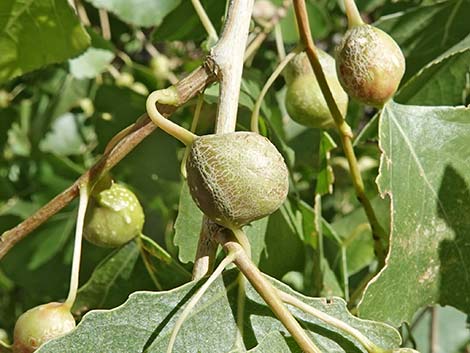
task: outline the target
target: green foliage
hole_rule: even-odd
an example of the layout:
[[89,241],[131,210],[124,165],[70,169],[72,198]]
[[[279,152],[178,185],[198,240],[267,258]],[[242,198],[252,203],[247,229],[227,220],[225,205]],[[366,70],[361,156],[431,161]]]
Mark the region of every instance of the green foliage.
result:
[[158,26],[164,18],[167,15],[178,6],[181,0],[161,0],[154,2],[150,1],[126,0],[86,0],[98,8],[102,8],[113,13],[122,20],[130,24],[143,27]]
[[[359,308],[362,316],[388,322],[396,326],[405,321],[410,322],[414,313],[421,307],[434,303],[453,306],[465,312],[470,312],[468,293],[470,283],[467,278],[469,251],[466,238],[470,226],[465,216],[470,210],[469,180],[467,171],[466,154],[464,146],[470,137],[470,112],[467,108],[403,106],[393,103],[384,108],[380,121],[380,146],[383,152],[378,183],[382,194],[389,194],[392,200],[392,222],[389,257],[385,268],[367,288]],[[400,304],[400,310],[395,310],[402,293],[407,293],[407,301]]]
[[[108,311],[97,311],[86,315],[77,329],[73,333],[43,346],[38,352],[58,352],[66,346],[69,352],[100,351],[106,350],[116,352],[135,351],[160,352],[165,351],[171,329],[181,310],[198,283],[190,283],[169,292],[139,292],[132,295],[127,302],[118,308]],[[232,313],[236,309],[233,305],[236,301],[236,273],[231,271],[214,283],[198,305],[183,327],[176,342],[175,352],[218,352],[230,350],[240,352],[253,347],[274,331],[285,332],[258,295],[251,286],[247,286],[247,303],[246,310],[252,314],[246,317],[245,328],[248,332],[242,346],[237,348],[237,334],[236,323]],[[307,298],[297,294],[298,298],[316,308],[347,322],[359,330],[368,334],[372,341],[384,348],[389,348],[399,344],[400,338],[397,332],[389,326],[380,323],[357,319],[347,312],[344,301],[339,298],[332,298],[329,303],[322,299]],[[314,318],[295,310],[295,315],[302,319],[309,333],[323,350],[331,353],[350,352],[366,352],[352,337],[344,337],[338,340],[340,334],[337,329],[328,326]],[[287,286],[271,278],[276,287],[294,293]],[[292,346],[292,339],[287,339],[287,345]],[[97,335],[97,330],[103,334]],[[274,340],[273,347],[277,344]]]
[[68,58],[76,56],[85,50],[90,42],[89,38],[70,7],[66,0],[40,0],[28,2],[16,0],[4,0],[0,6],[0,50],[2,54],[0,60],[0,82],[4,82],[14,77],[21,75],[49,64],[62,62]]

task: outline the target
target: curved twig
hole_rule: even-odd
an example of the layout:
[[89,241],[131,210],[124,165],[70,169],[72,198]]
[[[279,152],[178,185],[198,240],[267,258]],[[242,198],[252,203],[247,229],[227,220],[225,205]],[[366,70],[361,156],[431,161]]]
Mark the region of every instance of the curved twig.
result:
[[[70,186],[37,211],[31,216],[13,228],[4,232],[0,238],[0,259],[3,258],[14,245],[23,239],[47,220],[61,210],[79,195],[79,186],[98,176],[105,174],[124,158],[128,154],[142,141],[156,129],[156,125],[143,115],[136,123],[135,130],[118,142],[116,142],[115,146],[102,156],[98,162],[81,176]],[[178,93],[179,100],[176,106],[163,106],[159,109],[166,116],[171,115],[177,107],[181,106],[195,96],[206,87],[210,84],[216,81],[216,76],[209,66],[205,65],[198,68],[174,86]]]

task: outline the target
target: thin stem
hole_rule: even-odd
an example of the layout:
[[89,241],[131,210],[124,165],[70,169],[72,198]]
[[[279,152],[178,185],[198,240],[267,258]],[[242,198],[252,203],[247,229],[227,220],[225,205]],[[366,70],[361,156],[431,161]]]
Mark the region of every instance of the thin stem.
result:
[[207,280],[198,290],[190,300],[175,324],[167,347],[167,353],[172,353],[173,349],[176,339],[177,335],[183,324],[186,319],[192,310],[210,286],[224,270],[226,266],[233,262],[237,255],[237,252],[227,253],[227,256],[223,259],[219,265]]
[[[204,101],[204,93],[201,93],[198,97],[192,123],[191,125],[190,132],[195,133],[196,131],[200,116],[200,115]],[[190,146],[186,146],[183,157],[181,163],[180,167],[180,171],[184,178],[185,179],[187,178],[186,163],[190,150]]]
[[79,281],[80,261],[81,255],[82,239],[85,215],[89,197],[89,189],[87,184],[85,184],[80,187],[80,191],[79,204],[76,225],[73,258],[71,272],[70,286],[68,296],[64,304],[70,311],[75,301],[77,293]]
[[[265,23],[261,30],[249,44],[245,52],[244,60],[248,62],[252,59],[257,50],[266,39],[271,31],[277,28],[279,23],[287,14],[287,8],[290,6],[291,2],[290,0],[284,0],[280,7],[277,10],[276,15],[272,17],[269,21]],[[276,37],[276,43],[278,40],[277,35]],[[282,60],[282,57],[279,58]]]
[[141,238],[142,234],[138,237],[138,239],[137,240],[142,260],[151,279],[155,286],[158,290],[162,290],[162,287],[156,276],[156,272],[154,267],[149,259],[148,259],[145,247]]
[[281,290],[277,290],[280,297],[282,301],[295,307],[315,317],[324,322],[345,332],[355,338],[368,352],[373,353],[386,352],[371,341],[357,329],[344,322],[321,311],[312,307],[293,296]]
[[161,103],[169,105],[176,105],[179,100],[178,94],[174,87],[155,91],[150,94],[147,99],[146,104],[147,113],[152,121],[159,127],[166,132],[179,140],[187,146],[192,144],[192,143],[197,136],[179,125],[165,118],[158,110],[156,104]]
[[218,233],[217,239],[221,244],[227,253],[236,253],[237,255],[234,261],[235,264],[271,309],[276,316],[283,324],[290,333],[302,350],[307,353],[322,353],[320,349],[314,344],[308,335],[292,315],[279,297],[278,292],[266,279],[261,272],[246,254],[242,246],[238,243],[234,237],[225,233]]
[[237,240],[237,242],[241,245],[245,252],[247,256],[251,259],[251,246],[249,240],[246,235],[244,231],[240,228],[235,228],[231,230]]
[[[217,113],[215,131],[216,134],[230,133],[235,131],[237,116],[239,94],[243,67],[243,60],[248,34],[249,26],[253,4],[253,0],[233,0],[227,3],[226,19],[220,40],[217,43],[212,49],[211,55],[209,58],[209,64],[215,68],[221,81],[220,88],[219,103]],[[193,278],[197,279],[209,273],[212,269],[216,254],[217,244],[213,239],[213,235],[210,229],[218,229],[213,222],[204,216],[198,243],[198,247],[194,263],[193,272]]]
[[348,303],[349,301],[349,278],[347,262],[347,254],[346,247],[342,244],[340,245],[341,249],[341,274],[343,285],[344,298]]
[[[142,31],[138,30],[134,33],[136,33],[136,37],[144,43],[144,46],[146,50],[150,55],[152,58],[158,60],[163,58],[167,60],[169,59],[163,54],[159,53],[159,52],[155,46],[150,42]],[[167,79],[173,85],[174,85],[179,81],[173,72],[169,70],[169,71],[165,73],[165,79]],[[128,64],[128,65],[132,65],[132,61]]]
[[265,96],[269,89],[284,69],[287,64],[295,57],[300,50],[298,48],[295,49],[286,56],[281,61],[273,72],[268,79],[262,89],[255,103],[251,117],[251,121],[250,128],[251,126],[251,131],[259,133],[259,112],[263,101]]
[[79,18],[81,23],[86,26],[90,26],[91,24],[91,23],[86,12],[86,10],[79,0],[75,0],[75,5],[77,12]]
[[200,19],[210,39],[214,42],[218,41],[218,36],[216,31],[210,19],[204,9],[199,0],[191,0],[194,8],[195,8],[196,12]]
[[342,115],[330,90],[320,63],[316,49],[311,36],[307,12],[305,4],[305,0],[294,0],[294,7],[301,39],[306,48],[306,52],[320,87],[336,125],[341,138],[344,152],[348,162],[352,180],[356,193],[358,199],[363,206],[372,230],[375,252],[379,262],[379,268],[383,267],[385,260],[386,252],[381,241],[386,241],[387,237],[386,232],[379,223],[371,204],[365,192],[364,184],[359,169],[357,159],[355,155],[352,143],[352,131]]
[[100,26],[102,31],[102,35],[105,40],[110,40],[111,38],[111,31],[109,19],[107,11],[104,9],[100,8],[99,11],[99,16]]
[[13,346],[12,344],[9,344],[1,340],[0,341],[0,348],[2,347],[8,350],[10,350],[14,347]]
[[375,275],[375,273],[369,273],[363,278],[362,278],[360,282],[355,289],[351,295],[348,303],[348,307],[351,309],[354,308],[356,302],[360,296],[362,296],[363,292],[365,288],[369,282]]
[[109,153],[121,140],[127,136],[132,132],[135,131],[135,123],[133,123],[117,133],[108,143],[105,148],[104,153],[105,154]]
[[281,27],[279,23],[276,23],[274,27],[274,28],[276,47],[278,54],[279,58],[281,61],[285,58],[286,54],[282,32]]
[[176,261],[173,258],[168,252],[152,239],[143,234],[140,234],[140,240],[145,251],[152,256],[168,265],[172,266],[174,270],[176,270],[189,279],[190,277],[190,273]]
[[316,265],[317,277],[315,282],[316,286],[315,287],[317,295],[320,296],[323,290],[324,266],[323,267],[324,249],[323,239],[322,224],[322,216],[321,195],[317,193],[314,197],[315,201],[314,207],[315,217],[315,226],[317,233],[317,261]]
[[[98,176],[106,173],[118,163],[140,143],[156,129],[156,125],[144,115],[137,120],[135,131],[127,136],[111,150],[103,155],[94,165],[81,176],[70,186],[37,211],[32,215],[16,226],[4,232],[0,238],[0,259],[2,259],[8,252],[14,246],[51,217],[60,211],[74,199],[79,195],[79,186]],[[161,106],[161,110],[167,116],[174,112],[178,106],[182,105],[194,97],[204,88],[216,80],[215,73],[205,65],[198,68],[175,85],[179,99],[177,106]]]
[[346,13],[348,20],[348,27],[351,28],[358,26],[365,24],[364,23],[359,12],[354,0],[344,0]]

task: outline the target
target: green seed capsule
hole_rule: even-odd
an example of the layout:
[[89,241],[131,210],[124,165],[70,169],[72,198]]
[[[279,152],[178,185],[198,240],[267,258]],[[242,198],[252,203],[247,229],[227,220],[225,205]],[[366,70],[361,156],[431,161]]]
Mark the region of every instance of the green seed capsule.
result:
[[187,180],[191,195],[200,209],[214,222],[232,229],[237,228],[268,215],[278,209],[287,196],[288,188],[288,171],[282,156],[268,139],[258,134],[250,132],[236,132],[217,135],[208,135],[197,138],[191,146],[190,152],[187,162]]
[[123,185],[115,183],[107,189],[101,191],[91,199],[86,215],[83,235],[89,241],[97,246],[108,247],[118,247],[126,243],[141,233],[143,228],[144,220],[144,212],[135,194]]
[[380,107],[393,96],[397,89],[405,71],[405,60],[402,51],[395,41],[388,34],[381,30],[370,25],[364,24],[353,27],[347,31],[341,43],[337,49],[336,60],[336,65],[339,78],[341,83],[348,94],[360,102],[374,106]]
[[[306,54],[302,52],[296,55],[286,68],[285,72],[285,76],[287,83],[287,89],[285,101],[287,110],[291,118],[295,121],[305,126],[326,129],[335,127],[334,121],[322,92]],[[339,81],[336,72],[335,61],[330,55],[323,51],[318,50],[318,54],[321,66],[325,74],[326,80],[340,111],[344,117],[346,114],[348,103],[348,98]]]
[[50,340],[63,335],[71,331],[75,326],[75,321],[68,308],[61,303],[53,302],[35,307],[27,311],[20,316],[17,321],[14,330],[14,336],[13,353],[32,353],[43,344]]

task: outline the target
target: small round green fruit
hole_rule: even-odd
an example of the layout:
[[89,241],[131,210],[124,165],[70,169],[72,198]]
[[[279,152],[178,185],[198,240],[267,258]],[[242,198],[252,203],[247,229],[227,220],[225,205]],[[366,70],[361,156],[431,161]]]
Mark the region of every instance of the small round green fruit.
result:
[[86,239],[97,246],[106,247],[118,247],[126,243],[141,233],[143,228],[144,220],[144,213],[142,207],[135,194],[126,187],[118,183],[114,183],[107,189],[101,190],[92,197],[86,213],[83,235]]
[[397,43],[385,32],[375,27],[366,24],[362,24],[349,29],[346,33],[336,52],[336,67],[340,81],[347,93],[352,97],[363,103],[375,106],[380,107],[394,95],[405,72],[405,59],[401,50]]
[[66,334],[76,327],[74,318],[70,312],[68,307],[61,303],[55,302],[40,305],[29,310],[22,314],[17,321],[14,330],[14,336],[13,353],[32,353],[43,344],[50,340]]
[[[286,107],[290,117],[295,121],[305,126],[324,129],[335,127],[334,121],[315,75],[306,54],[303,52],[296,55],[289,64],[285,71],[285,76],[287,83],[287,90],[285,99]],[[319,60],[325,74],[326,80],[341,113],[345,117],[348,104],[348,97],[346,93],[343,89],[337,77],[335,61],[330,55],[323,51],[318,50]]]
[[250,132],[236,132],[227,134],[207,135],[198,137],[191,146],[187,162],[187,180],[191,195],[200,209],[214,222],[232,229],[237,228],[268,215],[278,209],[285,199],[288,192],[288,171],[282,156],[268,139],[256,133]]

